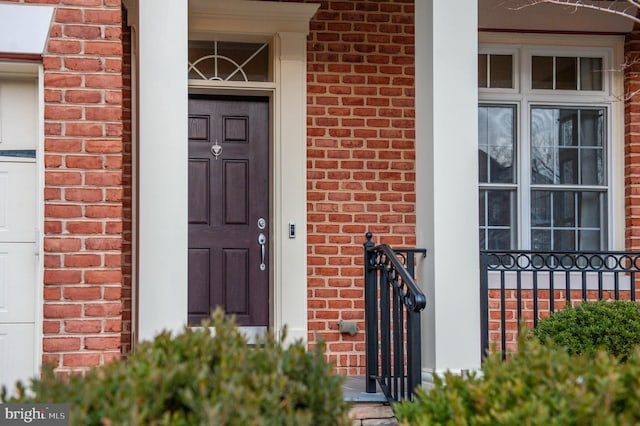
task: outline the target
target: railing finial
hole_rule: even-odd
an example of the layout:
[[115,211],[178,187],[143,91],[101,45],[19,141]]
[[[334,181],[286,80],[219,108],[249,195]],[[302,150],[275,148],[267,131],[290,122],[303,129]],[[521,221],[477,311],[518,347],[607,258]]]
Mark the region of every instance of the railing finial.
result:
[[[373,236],[371,232],[367,232],[365,235],[365,236],[367,240],[363,245],[365,249],[365,254],[370,248],[371,250],[374,246],[375,248],[375,244],[372,240],[372,236]],[[367,264],[367,263],[365,260],[365,264]]]

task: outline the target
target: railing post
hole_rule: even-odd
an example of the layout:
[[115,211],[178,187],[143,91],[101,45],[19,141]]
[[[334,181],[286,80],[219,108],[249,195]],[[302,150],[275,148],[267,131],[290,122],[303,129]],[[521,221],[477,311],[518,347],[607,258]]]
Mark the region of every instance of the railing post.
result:
[[489,257],[487,253],[481,251],[480,256],[480,308],[481,340],[481,349],[482,351],[481,356],[482,360],[488,353],[489,347],[489,327],[488,320],[489,316],[488,313],[489,305],[488,301],[489,297],[488,292],[488,277]]
[[408,309],[407,314],[407,324],[408,334],[407,338],[408,344],[407,350],[408,354],[408,364],[407,368],[408,384],[408,395],[411,400],[414,392],[417,387],[421,386],[422,381],[421,354],[421,335],[420,314]]
[[410,273],[411,277],[415,279],[415,255],[414,251],[410,250],[408,250],[406,255],[407,263],[407,271]]
[[365,280],[364,284],[365,290],[365,329],[366,371],[366,393],[376,393],[376,377],[378,374],[378,320],[377,297],[377,278],[376,269],[372,267],[372,256],[376,255],[371,250],[376,246],[372,240],[372,233],[368,232],[366,234],[367,241],[364,244],[364,274]]

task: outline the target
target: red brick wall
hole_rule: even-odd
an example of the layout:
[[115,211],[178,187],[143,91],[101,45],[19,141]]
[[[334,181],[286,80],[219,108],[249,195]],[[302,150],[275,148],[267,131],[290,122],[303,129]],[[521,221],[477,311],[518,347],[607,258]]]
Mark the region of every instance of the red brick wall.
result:
[[[538,289],[536,300],[534,300],[534,291],[530,289],[523,289],[520,303],[521,317],[518,319],[518,298],[516,289],[506,289],[504,293],[504,335],[507,352],[514,352],[518,345],[518,333],[521,322],[527,328],[533,328],[536,311],[538,318],[546,318],[551,314],[550,289]],[[503,315],[502,308],[502,297],[500,289],[491,289],[489,293],[488,305],[489,333],[489,350],[500,350],[503,333],[502,319]],[[564,286],[564,281],[556,282],[556,289],[553,293],[553,306],[554,312],[563,309],[567,304],[567,290],[556,290]],[[582,302],[583,298],[582,290],[572,289],[569,295],[572,307]],[[586,301],[596,301],[600,298],[597,290],[588,290],[586,294]],[[603,300],[615,300],[616,296],[613,290],[604,290],[602,296]],[[619,300],[628,300],[632,297],[630,290],[620,290],[618,296]],[[636,300],[640,300],[640,290],[636,290]]]
[[122,89],[121,0],[40,0],[12,1],[0,0],[4,3],[48,4],[56,7],[43,60],[44,70],[45,163],[44,286],[43,359],[55,364],[61,372],[84,369],[120,357],[122,258]]
[[[626,239],[625,243],[627,250],[640,250],[640,92],[625,101],[625,216],[626,220],[625,235]],[[640,91],[640,29],[636,29],[627,36],[625,46],[625,56],[634,64],[625,70],[625,93],[632,94]]]
[[[366,231],[373,231],[375,243],[386,243],[396,246],[415,246],[414,20],[412,0],[391,0],[385,1],[351,0],[347,1],[321,1],[320,9],[311,22],[311,33],[308,40],[308,138],[307,142],[308,212],[308,307],[309,341],[313,343],[319,338],[326,342],[328,358],[337,364],[339,373],[364,374],[364,330],[363,245]],[[358,321],[360,332],[354,337],[338,333],[338,321]]]

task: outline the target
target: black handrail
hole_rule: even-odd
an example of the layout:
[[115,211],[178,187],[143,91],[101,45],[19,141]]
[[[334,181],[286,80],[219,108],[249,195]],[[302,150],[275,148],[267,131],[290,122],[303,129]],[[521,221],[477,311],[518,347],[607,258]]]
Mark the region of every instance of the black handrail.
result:
[[[556,311],[559,306],[571,305],[573,300],[614,300],[625,299],[636,300],[636,278],[640,270],[640,253],[634,252],[610,251],[597,252],[508,250],[501,251],[481,250],[480,255],[480,269],[481,337],[482,355],[486,356],[492,342],[500,341],[498,349],[505,359],[508,351],[507,340],[508,335],[519,333],[527,310],[529,322],[535,327],[542,316]],[[495,337],[490,337],[490,320],[494,322],[492,329]],[[494,291],[494,300],[490,303],[490,291]],[[515,313],[507,313],[507,309],[515,309]],[[492,319],[488,311],[492,309]]]
[[414,255],[419,254],[426,256],[426,249],[393,249],[387,245],[375,245],[370,232],[366,234],[367,241],[364,245],[366,355],[366,392],[375,393],[377,382],[388,400],[412,399],[414,390],[421,385],[421,346],[420,313],[426,305],[426,297],[415,283],[415,268]]

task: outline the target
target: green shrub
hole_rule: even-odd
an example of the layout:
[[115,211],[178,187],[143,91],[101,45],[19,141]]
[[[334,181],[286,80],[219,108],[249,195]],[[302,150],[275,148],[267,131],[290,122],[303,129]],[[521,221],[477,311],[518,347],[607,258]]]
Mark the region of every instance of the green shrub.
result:
[[574,307],[569,307],[557,312],[539,322],[537,327],[532,331],[533,335],[543,343],[550,342],[564,347],[572,354],[583,354],[592,355],[600,348],[623,360],[630,356],[636,345],[640,344],[640,305],[631,301],[598,301],[596,302],[584,302]]
[[[152,342],[142,343],[127,361],[117,361],[89,371],[84,376],[76,375],[63,379],[56,376],[50,368],[45,368],[41,378],[32,382],[30,391],[13,398],[2,397],[4,402],[25,403],[69,403],[71,407],[71,424],[76,425],[297,425],[332,425],[349,424],[346,415],[348,407],[343,398],[340,376],[333,374],[333,367],[324,360],[322,344],[309,353],[301,342],[287,346],[269,334],[252,347],[248,345],[232,321],[224,319],[222,313],[217,312],[205,327],[196,329],[186,328],[181,334],[174,336],[167,332],[160,333]],[[215,327],[215,336],[210,332],[209,326]]]
[[550,345],[542,345],[535,339],[521,342],[519,351],[513,354],[508,361],[502,361],[499,354],[490,354],[483,365],[482,375],[473,373],[467,378],[447,373],[440,379],[436,378],[434,386],[430,391],[419,390],[415,401],[396,404],[394,410],[401,424],[406,425],[578,425],[628,425],[640,423],[640,354],[635,353],[625,364],[601,350],[592,357],[570,355],[565,349]]

